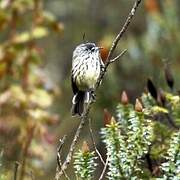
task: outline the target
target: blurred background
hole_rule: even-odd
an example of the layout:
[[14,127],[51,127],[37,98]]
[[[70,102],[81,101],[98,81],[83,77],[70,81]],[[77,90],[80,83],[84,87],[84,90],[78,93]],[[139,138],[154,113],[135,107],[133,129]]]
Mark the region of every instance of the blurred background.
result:
[[[25,179],[53,179],[56,167],[56,151],[58,144],[59,138],[66,134],[67,138],[63,148],[63,158],[65,158],[68,148],[79,123],[79,118],[72,118],[70,113],[72,93],[70,78],[72,52],[77,45],[83,42],[83,35],[85,32],[85,40],[96,43],[104,48],[101,53],[103,61],[105,61],[108,51],[114,38],[117,34],[122,26],[133,4],[134,0],[75,0],[71,1],[63,0],[1,0],[0,3],[0,170],[1,178],[12,179],[16,160],[19,164],[19,174],[20,180]],[[141,4],[128,30],[123,37],[119,44],[114,56],[127,49],[127,53],[118,61],[111,65],[105,78],[97,92],[97,100],[91,110],[92,126],[98,148],[102,155],[105,154],[103,146],[99,141],[99,129],[104,126],[103,117],[103,112],[106,107],[115,117],[116,107],[120,99],[122,91],[125,90],[130,98],[130,101],[134,103],[136,97],[140,96],[146,85],[147,78],[151,78],[158,87],[164,87],[165,83],[163,70],[165,66],[170,66],[174,76],[176,89],[180,88],[180,33],[179,29],[180,25],[180,0],[144,0]],[[77,149],[82,146],[82,141],[86,140],[91,148],[91,143],[88,127],[84,127]],[[73,176],[73,171],[70,167],[69,173]]]

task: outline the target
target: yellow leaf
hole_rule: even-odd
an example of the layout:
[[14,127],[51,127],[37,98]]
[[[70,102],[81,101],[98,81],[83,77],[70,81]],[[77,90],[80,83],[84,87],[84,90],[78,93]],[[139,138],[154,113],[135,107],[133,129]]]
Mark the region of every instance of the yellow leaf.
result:
[[13,99],[14,103],[20,102],[25,103],[27,99],[26,100],[26,95],[22,88],[20,86],[14,85],[12,86],[11,86],[10,90],[12,97],[12,101]]
[[50,106],[52,102],[52,97],[45,91],[41,89],[38,89],[34,90],[32,94],[30,94],[29,98],[30,102],[34,104],[43,108],[46,108]]
[[49,116],[48,112],[38,109],[34,109],[36,110],[28,110],[28,114],[34,119],[40,120],[41,119],[45,119],[49,117]]
[[39,39],[44,37],[48,35],[48,31],[47,28],[39,26],[40,27],[36,27],[32,32],[28,31],[30,32],[24,32],[16,36],[15,37],[13,40],[14,43],[25,43],[33,39]]

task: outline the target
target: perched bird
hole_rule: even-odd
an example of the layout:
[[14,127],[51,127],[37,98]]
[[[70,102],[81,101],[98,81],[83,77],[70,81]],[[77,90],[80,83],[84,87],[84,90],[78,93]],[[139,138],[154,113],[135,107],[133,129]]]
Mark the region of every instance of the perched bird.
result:
[[72,74],[71,78],[72,84],[72,88],[74,95],[72,101],[72,116],[73,116],[77,115],[82,116],[85,110],[85,105],[90,102],[91,99],[92,101],[92,96],[94,91],[95,85],[100,75],[101,71],[104,66],[100,55],[100,51],[101,47],[97,47],[94,43],[84,43],[79,45],[75,48],[75,49],[73,53],[72,64]]

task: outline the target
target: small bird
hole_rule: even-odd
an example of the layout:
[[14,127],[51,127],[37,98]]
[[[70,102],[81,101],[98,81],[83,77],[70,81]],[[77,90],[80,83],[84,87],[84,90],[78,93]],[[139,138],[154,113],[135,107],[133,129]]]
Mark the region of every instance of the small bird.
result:
[[89,103],[93,98],[93,94],[96,82],[97,82],[101,72],[104,66],[104,62],[103,64],[100,54],[100,51],[101,47],[97,47],[94,43],[83,43],[79,45],[78,45],[73,52],[72,65],[72,73],[71,78],[72,84],[72,88],[74,95],[72,101],[72,116],[73,116],[77,115],[82,116],[85,110],[85,104]]

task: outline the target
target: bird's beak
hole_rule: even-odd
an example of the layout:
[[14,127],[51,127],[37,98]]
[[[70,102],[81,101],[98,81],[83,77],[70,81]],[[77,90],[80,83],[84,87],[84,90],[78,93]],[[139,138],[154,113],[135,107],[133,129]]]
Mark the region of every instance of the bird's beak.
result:
[[104,48],[102,47],[96,47],[96,50],[100,50]]

